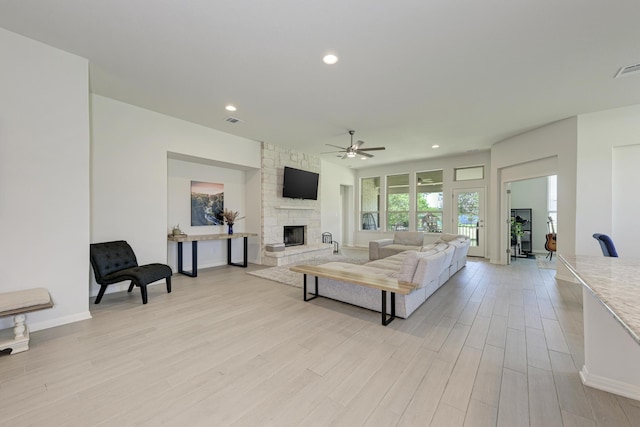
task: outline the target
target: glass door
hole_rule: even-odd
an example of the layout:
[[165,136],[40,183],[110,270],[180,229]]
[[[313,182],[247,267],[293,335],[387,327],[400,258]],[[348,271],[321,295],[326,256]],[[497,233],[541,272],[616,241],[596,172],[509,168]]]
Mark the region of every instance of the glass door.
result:
[[457,214],[454,218],[454,232],[458,234],[463,234],[469,237],[471,242],[468,254],[470,256],[484,257],[486,244],[485,241],[485,188],[471,188],[469,189],[460,189],[454,190],[453,196],[457,206],[456,210]]

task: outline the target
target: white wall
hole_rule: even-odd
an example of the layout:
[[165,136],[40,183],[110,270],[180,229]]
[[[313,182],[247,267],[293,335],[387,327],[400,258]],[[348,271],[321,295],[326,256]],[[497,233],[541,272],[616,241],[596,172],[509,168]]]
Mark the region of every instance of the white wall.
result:
[[[123,239],[128,241],[136,253],[139,263],[167,262],[167,235],[170,224],[168,220],[168,167],[167,157],[169,153],[214,160],[228,169],[247,170],[258,170],[260,166],[260,144],[256,142],[96,95],[91,95],[92,118],[91,185],[91,241],[96,242]],[[109,292],[127,288],[125,284],[110,286]],[[253,224],[259,212],[246,212]],[[247,193],[260,194],[260,188],[251,188],[247,185]],[[93,282],[92,295],[96,293],[97,287]],[[251,180],[251,185],[257,185],[256,180]]]
[[[0,266],[2,270],[1,291],[43,287],[48,289],[56,306],[52,309],[27,314],[31,330],[37,330],[91,317],[88,310],[89,244],[89,137],[88,64],[86,60],[7,31],[0,28],[0,51],[3,55],[0,70],[0,99],[0,220],[3,225],[3,236],[0,246]],[[12,319],[0,319],[0,328],[12,327]]]
[[[353,190],[356,181],[354,170],[344,167],[322,160],[321,163],[321,176],[320,180],[321,190],[321,228],[322,232],[328,232],[332,234],[333,240],[337,241],[342,245],[351,245],[353,241],[353,233],[354,229],[353,214],[355,207],[353,197],[354,193]],[[345,199],[341,193],[341,186],[351,187],[351,199],[347,201],[348,205],[344,206]],[[343,231],[343,226],[352,231],[349,236],[350,240],[342,241]],[[343,210],[353,213],[347,219],[348,223],[344,225]]]
[[[558,221],[562,226],[562,232],[558,234],[557,247],[558,253],[575,254],[576,234],[575,220],[576,216],[576,161],[577,139],[577,118],[573,117],[541,127],[494,144],[491,151],[490,217],[493,231],[490,236],[491,248],[490,258],[493,263],[507,264],[506,250],[508,243],[508,213],[506,208],[505,183],[509,182],[554,174],[558,174]],[[566,280],[573,280],[571,274],[558,263],[557,276]]]
[[[577,188],[576,247],[582,255],[600,255],[602,252],[591,235],[597,232],[611,235],[621,256],[640,256],[640,249],[637,244],[639,233],[626,223],[625,212],[630,209],[629,202],[635,205],[636,171],[640,160],[637,156],[637,150],[623,147],[640,144],[640,105],[597,112],[578,116],[578,151]],[[614,161],[614,152],[616,156],[618,165]],[[624,160],[619,156],[629,156]],[[613,180],[618,179],[618,186]]]
[[532,250],[537,253],[546,253],[545,246],[546,241],[548,209],[547,202],[547,177],[529,179],[517,181],[511,183],[511,209],[517,208],[532,209],[532,241],[533,245]]
[[[612,237],[619,256],[630,257],[640,257],[640,248],[638,244],[640,240],[640,227],[638,226],[640,217],[640,198],[635,196],[638,186],[638,167],[640,163],[640,145],[613,147],[612,203],[613,207],[612,218]],[[595,197],[594,204],[599,203]]]
[[[191,181],[211,182],[224,184],[224,208],[240,212],[240,217],[246,216],[247,212],[245,204],[246,193],[245,172],[241,170],[236,170],[169,158],[168,163],[168,223],[170,228],[178,224],[183,232],[191,235],[204,234],[227,233],[227,226],[191,226]],[[198,243],[198,269],[227,264],[227,241],[202,241]],[[168,248],[168,264],[177,272],[177,243],[170,242]],[[186,271],[191,269],[191,244],[183,244],[183,267]],[[232,241],[233,259],[237,263],[242,257],[242,240]],[[257,232],[257,230],[248,230],[244,219],[235,222],[234,232]]]
[[[489,182],[489,173],[491,165],[490,153],[485,151],[456,156],[419,160],[367,168],[358,169],[355,187],[355,230],[355,245],[362,246],[368,246],[369,241],[377,239],[393,237],[394,231],[360,231],[360,179],[370,177],[381,177],[381,210],[385,210],[384,205],[386,198],[386,181],[384,177],[388,175],[419,172],[443,169],[443,194],[445,202],[443,208],[443,232],[455,232],[452,222],[454,217],[455,208],[452,204],[453,189],[487,187]],[[485,165],[485,179],[458,182],[454,181],[454,168],[472,166]],[[414,185],[415,176],[410,176],[410,186]],[[415,218],[410,218],[410,226],[415,227]],[[384,227],[385,221],[382,212],[380,222]],[[487,224],[487,237],[491,231],[489,224]],[[413,207],[416,202],[412,202]]]

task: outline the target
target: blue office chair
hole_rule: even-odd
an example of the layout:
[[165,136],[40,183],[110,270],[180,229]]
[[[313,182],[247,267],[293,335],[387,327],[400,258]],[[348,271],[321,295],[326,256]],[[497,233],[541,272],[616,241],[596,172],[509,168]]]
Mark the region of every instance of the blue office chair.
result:
[[593,234],[593,236],[599,243],[601,247],[604,256],[609,257],[618,257],[618,255],[614,244],[612,240],[608,235],[597,233]]

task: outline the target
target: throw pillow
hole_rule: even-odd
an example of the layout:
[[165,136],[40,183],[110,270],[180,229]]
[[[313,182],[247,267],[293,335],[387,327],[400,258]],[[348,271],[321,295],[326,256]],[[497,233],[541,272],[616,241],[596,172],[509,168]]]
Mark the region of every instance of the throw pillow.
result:
[[459,238],[460,236],[456,234],[444,233],[440,236],[439,240],[446,243],[450,242]]
[[434,235],[430,234],[425,234],[423,238],[422,246],[425,247],[427,247],[434,244],[439,239],[436,239]]

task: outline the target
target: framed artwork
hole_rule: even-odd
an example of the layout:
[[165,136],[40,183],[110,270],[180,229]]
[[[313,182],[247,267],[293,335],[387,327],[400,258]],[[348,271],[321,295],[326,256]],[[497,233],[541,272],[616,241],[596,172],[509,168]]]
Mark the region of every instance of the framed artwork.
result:
[[212,183],[196,181],[191,181],[191,226],[223,225],[223,218],[222,214],[224,209],[224,184],[220,183]]

